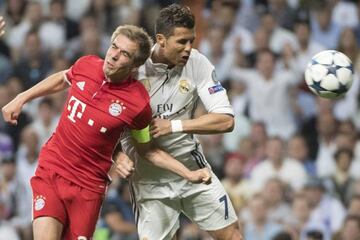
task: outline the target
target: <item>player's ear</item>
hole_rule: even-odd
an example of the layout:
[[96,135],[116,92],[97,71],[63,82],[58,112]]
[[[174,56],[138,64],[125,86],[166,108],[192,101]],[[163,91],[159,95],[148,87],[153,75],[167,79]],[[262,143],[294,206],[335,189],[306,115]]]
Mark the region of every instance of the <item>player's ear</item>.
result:
[[156,41],[161,47],[165,47],[166,37],[162,34],[156,34]]

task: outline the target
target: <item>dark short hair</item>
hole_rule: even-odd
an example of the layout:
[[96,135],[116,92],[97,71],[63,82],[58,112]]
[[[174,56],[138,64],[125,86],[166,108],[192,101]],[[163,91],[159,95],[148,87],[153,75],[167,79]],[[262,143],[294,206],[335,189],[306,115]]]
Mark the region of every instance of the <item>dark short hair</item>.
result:
[[158,34],[162,34],[166,36],[164,37],[168,37],[172,35],[174,28],[178,27],[182,27],[190,29],[194,28],[195,24],[195,18],[188,7],[186,6],[182,6],[178,4],[173,4],[169,6],[162,9],[156,21],[155,28],[155,33]]
[[360,227],[360,216],[354,215],[350,215],[346,216],[346,217],[344,221],[344,224],[348,222],[349,221],[355,221],[357,224],[359,229]]
[[323,240],[323,233],[321,231],[315,230],[309,230],[306,234],[307,237],[310,237],[315,240]]
[[336,151],[334,154],[335,161],[338,162],[339,158],[341,154],[347,154],[350,159],[350,163],[353,159],[354,154],[352,150],[347,148],[341,148],[337,150]]
[[291,235],[288,232],[282,231],[280,232],[273,237],[272,240],[292,240],[292,239]]

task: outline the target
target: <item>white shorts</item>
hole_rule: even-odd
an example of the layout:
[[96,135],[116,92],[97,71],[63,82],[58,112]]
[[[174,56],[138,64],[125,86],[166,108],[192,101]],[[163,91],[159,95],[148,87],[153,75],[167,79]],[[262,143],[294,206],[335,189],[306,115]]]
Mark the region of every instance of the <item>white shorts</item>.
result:
[[193,184],[184,180],[156,185],[150,184],[137,184],[131,183],[131,192],[132,196],[135,200],[133,208],[135,214],[138,232],[140,240],[163,240],[172,239],[179,227],[179,217],[181,212],[205,231],[212,231],[224,228],[237,221],[237,216],[225,190],[218,178],[212,173],[212,183],[208,185],[202,184]]

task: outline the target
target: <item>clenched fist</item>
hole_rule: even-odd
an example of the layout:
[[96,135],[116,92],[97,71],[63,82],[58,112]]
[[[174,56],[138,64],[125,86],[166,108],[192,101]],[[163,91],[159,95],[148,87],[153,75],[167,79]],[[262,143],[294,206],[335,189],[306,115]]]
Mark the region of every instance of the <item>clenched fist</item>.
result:
[[134,166],[134,162],[124,153],[120,152],[117,156],[115,160],[116,168],[116,172],[121,178],[126,179],[130,177],[133,173],[135,169]]

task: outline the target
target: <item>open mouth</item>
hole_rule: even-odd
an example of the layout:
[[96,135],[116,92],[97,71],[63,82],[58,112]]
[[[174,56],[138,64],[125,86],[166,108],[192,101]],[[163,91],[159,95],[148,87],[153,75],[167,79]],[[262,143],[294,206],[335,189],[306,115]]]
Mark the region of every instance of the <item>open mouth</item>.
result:
[[182,56],[182,59],[186,61],[189,59],[189,56]]

